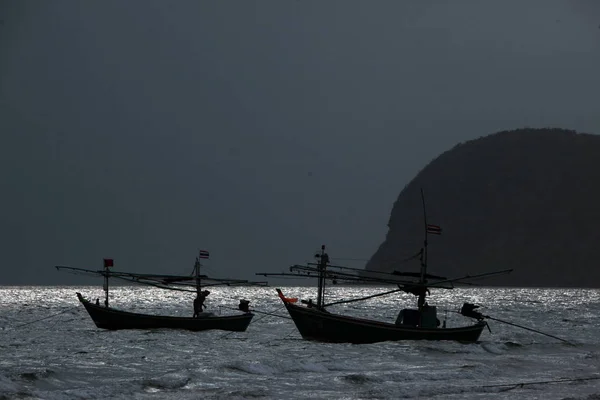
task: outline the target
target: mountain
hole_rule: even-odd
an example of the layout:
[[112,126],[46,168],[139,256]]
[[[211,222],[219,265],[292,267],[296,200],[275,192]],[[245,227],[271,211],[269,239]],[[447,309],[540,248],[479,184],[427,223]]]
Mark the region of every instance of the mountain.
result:
[[525,129],[501,132],[459,144],[430,162],[401,192],[393,207],[388,224],[389,230],[384,241],[366,265],[366,269],[383,271],[402,270],[418,271],[418,261],[402,262],[423,247],[424,228],[420,189],[424,190],[428,223],[440,225],[443,230],[441,235],[429,235],[428,258],[428,272],[451,277],[509,268],[515,268],[514,273],[481,282],[482,284],[530,287],[600,287],[600,233],[600,136],[561,129]]

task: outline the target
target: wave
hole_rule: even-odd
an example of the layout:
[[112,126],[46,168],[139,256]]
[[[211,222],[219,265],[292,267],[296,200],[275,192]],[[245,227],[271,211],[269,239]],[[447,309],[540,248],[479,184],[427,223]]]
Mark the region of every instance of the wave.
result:
[[54,370],[48,369],[43,369],[39,371],[28,372],[24,372],[20,374],[20,378],[27,381],[36,381],[40,379],[43,379],[48,378],[56,374]]
[[234,371],[242,372],[255,375],[274,375],[276,372],[275,368],[263,364],[259,362],[249,362],[239,361],[223,365],[223,369]]
[[354,384],[359,384],[359,385],[372,383],[381,381],[381,379],[375,376],[373,376],[366,374],[347,374],[349,375],[344,375],[338,378],[340,380]]
[[185,373],[169,373],[162,375],[158,377],[146,379],[142,381],[142,387],[147,390],[148,389],[169,390],[178,389],[185,387],[191,380],[190,376]]

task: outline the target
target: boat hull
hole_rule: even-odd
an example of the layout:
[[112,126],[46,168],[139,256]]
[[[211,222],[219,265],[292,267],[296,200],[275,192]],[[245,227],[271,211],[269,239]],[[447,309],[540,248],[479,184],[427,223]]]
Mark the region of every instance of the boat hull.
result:
[[284,303],[299,332],[304,339],[323,342],[364,344],[388,341],[417,340],[443,340],[465,342],[477,342],[485,326],[485,322],[478,322],[470,326],[455,328],[423,328],[399,325],[383,322],[344,316],[285,302]]
[[83,298],[79,292],[76,296],[83,305],[97,327],[110,330],[133,329],[158,329],[163,328],[196,331],[201,331],[215,329],[220,330],[242,332],[246,330],[252,319],[255,314],[250,313],[246,313],[238,315],[224,316],[208,316],[196,318],[188,317],[162,316],[135,313],[113,309],[113,308],[96,305]]

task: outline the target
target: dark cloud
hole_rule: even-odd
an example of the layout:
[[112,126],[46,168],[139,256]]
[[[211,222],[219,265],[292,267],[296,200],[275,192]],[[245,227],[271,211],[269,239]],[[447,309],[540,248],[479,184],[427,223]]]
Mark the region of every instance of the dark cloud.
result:
[[306,259],[321,243],[329,244],[333,256],[368,258],[383,239],[391,206],[400,190],[430,159],[459,142],[497,131],[524,126],[553,126],[600,132],[596,103],[599,65],[598,30],[590,17],[595,3],[533,2],[408,4],[394,1],[262,2],[64,1],[48,2],[14,1],[2,3],[0,33],[0,176],[3,194],[0,201],[0,238],[7,270],[0,283],[54,283],[71,279],[50,269],[55,264],[98,267],[102,257],[113,256],[118,267],[127,270],[188,272],[197,248],[210,248],[215,269],[227,275],[250,277],[254,271],[283,268]]

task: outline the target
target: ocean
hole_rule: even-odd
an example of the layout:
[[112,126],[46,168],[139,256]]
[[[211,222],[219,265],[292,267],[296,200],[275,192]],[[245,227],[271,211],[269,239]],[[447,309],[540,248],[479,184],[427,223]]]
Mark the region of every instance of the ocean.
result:
[[[193,332],[166,330],[136,331],[108,331],[97,329],[74,293],[78,291],[90,299],[103,298],[102,287],[63,287],[0,287],[0,399],[400,399],[432,398],[447,399],[600,399],[600,290],[570,289],[464,288],[450,290],[433,290],[428,304],[437,306],[439,320],[447,319],[447,326],[459,326],[471,321],[456,313],[464,301],[481,304],[484,314],[564,338],[570,343],[490,320],[491,333],[486,329],[477,343],[410,341],[362,345],[317,343],[302,340],[290,319],[257,314],[245,333],[219,331]],[[125,310],[170,315],[192,315],[192,295],[143,287],[111,287],[111,306]],[[258,311],[288,316],[273,287],[213,287],[206,303],[212,313],[234,313],[240,298],[251,300],[251,306]],[[415,305],[416,297],[406,294],[394,295],[331,307],[330,311],[393,322],[401,308]],[[346,286],[330,286],[327,292],[328,300],[367,296],[390,288]],[[312,287],[284,287],[287,297],[315,298],[316,289]]]

